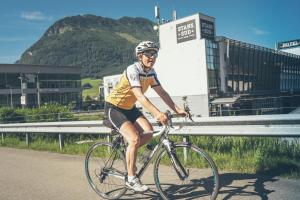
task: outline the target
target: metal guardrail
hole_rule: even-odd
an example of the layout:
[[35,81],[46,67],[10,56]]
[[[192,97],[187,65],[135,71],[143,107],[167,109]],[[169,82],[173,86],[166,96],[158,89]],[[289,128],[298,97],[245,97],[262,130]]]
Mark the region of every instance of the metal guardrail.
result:
[[[171,129],[170,134],[189,136],[201,135],[212,136],[265,136],[288,137],[300,137],[300,114],[282,114],[278,115],[267,115],[235,116],[213,117],[208,117],[194,118],[194,122],[189,122],[181,118],[173,120],[174,129]],[[69,133],[76,134],[101,134],[109,136],[111,130],[103,125],[102,121],[69,121],[67,122],[49,122],[27,123],[0,124],[0,133],[7,133],[5,134],[14,133],[26,133],[26,140],[29,145],[29,133],[59,133],[59,139],[60,147],[63,148],[63,134]],[[155,122],[152,122],[155,129],[159,128],[155,124]]]

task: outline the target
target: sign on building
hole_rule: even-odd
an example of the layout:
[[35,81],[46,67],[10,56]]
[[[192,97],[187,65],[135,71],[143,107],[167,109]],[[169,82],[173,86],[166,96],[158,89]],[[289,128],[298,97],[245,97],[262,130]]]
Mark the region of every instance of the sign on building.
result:
[[200,19],[201,36],[201,38],[204,38],[214,40],[214,31],[215,33],[214,26],[214,22],[203,19]]
[[188,41],[196,39],[196,25],[195,20],[190,20],[176,25],[177,43],[185,42]]
[[280,49],[292,48],[300,46],[300,39],[296,40],[288,41],[284,42],[280,42],[277,44],[277,48]]

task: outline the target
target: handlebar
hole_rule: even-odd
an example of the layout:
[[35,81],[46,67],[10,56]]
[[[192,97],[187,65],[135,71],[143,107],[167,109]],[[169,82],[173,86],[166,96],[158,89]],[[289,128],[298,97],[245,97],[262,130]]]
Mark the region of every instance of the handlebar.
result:
[[161,130],[157,131],[153,131],[153,137],[156,137],[160,135],[166,131],[168,127],[168,125],[163,125],[163,128]]
[[[162,125],[163,126],[161,130],[157,131],[154,131],[153,133],[153,137],[156,137],[160,135],[166,131],[166,130],[170,128],[168,127],[173,127],[172,122],[172,118],[184,117],[181,115],[183,114],[177,114],[175,113],[173,114],[168,110],[165,112],[168,118],[168,120],[167,124],[163,125],[159,123],[159,125]],[[186,117],[190,119],[193,123],[195,121],[192,118],[192,114],[191,116],[190,109],[189,110],[188,106],[185,106],[184,108],[188,115]]]

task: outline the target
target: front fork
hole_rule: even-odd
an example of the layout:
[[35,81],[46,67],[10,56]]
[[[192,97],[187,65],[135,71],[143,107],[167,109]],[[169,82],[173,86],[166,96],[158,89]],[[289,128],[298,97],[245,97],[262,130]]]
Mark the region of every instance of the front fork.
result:
[[189,171],[184,168],[181,163],[175,151],[174,144],[173,142],[166,138],[164,139],[163,140],[164,148],[165,148],[168,155],[177,174],[181,181],[185,180],[189,175]]

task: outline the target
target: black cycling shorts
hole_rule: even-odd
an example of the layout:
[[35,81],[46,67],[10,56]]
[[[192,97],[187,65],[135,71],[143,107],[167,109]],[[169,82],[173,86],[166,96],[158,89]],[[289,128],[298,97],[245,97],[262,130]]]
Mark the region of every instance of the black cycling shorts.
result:
[[110,122],[111,122],[113,126],[118,128],[119,129],[124,122],[129,121],[133,123],[140,117],[143,116],[143,115],[140,110],[139,110],[134,106],[132,109],[128,110],[120,108],[107,102],[105,102],[105,110],[104,108],[105,114]]

